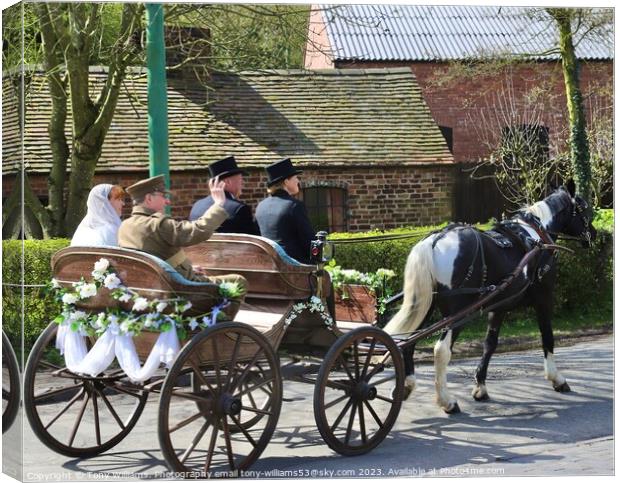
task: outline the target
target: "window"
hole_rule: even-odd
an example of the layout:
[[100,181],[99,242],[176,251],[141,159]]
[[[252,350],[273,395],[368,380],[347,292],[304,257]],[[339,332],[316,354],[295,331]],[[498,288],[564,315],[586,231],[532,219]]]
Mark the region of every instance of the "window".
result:
[[311,186],[303,188],[303,199],[307,209],[309,217],[314,229],[318,231],[324,230],[330,232],[343,232],[347,230],[346,221],[346,190],[338,187]]
[[450,152],[453,153],[453,128],[445,126],[439,126],[439,128],[448,146]]
[[549,158],[549,130],[547,127],[535,124],[523,124],[503,128],[502,133],[502,144],[505,158],[514,156],[543,161]]

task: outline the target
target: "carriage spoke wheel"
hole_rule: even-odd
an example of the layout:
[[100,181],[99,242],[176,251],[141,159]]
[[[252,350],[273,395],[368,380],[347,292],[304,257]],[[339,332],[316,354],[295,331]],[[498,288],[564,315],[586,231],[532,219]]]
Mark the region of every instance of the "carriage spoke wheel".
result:
[[199,478],[238,476],[258,458],[270,440],[276,427],[282,401],[282,384],[278,357],[265,337],[248,325],[226,321],[194,336],[178,355],[166,378],[161,392],[158,430],[161,449],[170,469],[186,477]]
[[[352,331],[338,339],[327,353],[319,371],[314,393],[314,414],[318,429],[324,440],[329,447],[340,454],[349,456],[363,454],[374,448],[386,437],[396,420],[403,399],[404,379],[404,364],[398,348],[389,335],[375,327],[363,327]],[[387,351],[391,355],[386,363],[379,362]]]
[[15,354],[8,338],[3,330],[2,335],[2,417],[3,433],[7,431],[14,421],[18,414],[20,394],[19,375],[18,363]]
[[82,376],[71,372],[64,365],[64,360],[55,346],[58,325],[52,322],[35,343],[27,362],[24,381],[24,408],[33,431],[44,444],[58,453],[72,457],[87,457],[96,455],[113,447],[126,437],[137,422],[149,395],[139,386],[131,384],[121,369],[110,368],[97,377]]
[[[253,368],[248,372],[247,376],[241,384],[241,404],[249,409],[243,412],[234,424],[229,426],[230,432],[235,433],[252,428],[257,423],[269,412],[272,399],[273,387],[273,383],[268,381],[266,384],[260,384],[268,378],[258,361]],[[193,370],[190,373],[193,390],[200,391],[200,386],[201,382]],[[233,370],[238,374],[243,373],[243,365],[237,364]],[[199,408],[205,407],[201,402],[196,402]],[[251,390],[255,386],[260,390]],[[223,430],[222,425],[219,430]],[[228,369],[222,369],[223,372]]]

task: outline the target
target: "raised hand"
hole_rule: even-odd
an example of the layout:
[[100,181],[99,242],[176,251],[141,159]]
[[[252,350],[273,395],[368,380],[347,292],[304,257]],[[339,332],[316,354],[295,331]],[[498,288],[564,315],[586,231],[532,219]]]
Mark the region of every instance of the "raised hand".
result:
[[222,207],[223,207],[226,200],[225,192],[224,188],[225,182],[219,180],[219,176],[217,176],[209,180],[209,185],[210,193],[214,201],[214,203]]

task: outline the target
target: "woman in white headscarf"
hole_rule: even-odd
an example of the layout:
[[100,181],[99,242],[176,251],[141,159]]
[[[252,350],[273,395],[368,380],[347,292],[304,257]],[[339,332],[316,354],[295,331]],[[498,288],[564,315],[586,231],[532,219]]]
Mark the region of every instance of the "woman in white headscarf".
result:
[[117,185],[105,184],[100,184],[93,187],[89,194],[87,202],[87,214],[77,228],[71,241],[71,246],[117,246],[118,242],[117,237],[118,229],[121,223],[120,217],[124,203],[125,192],[122,187]]

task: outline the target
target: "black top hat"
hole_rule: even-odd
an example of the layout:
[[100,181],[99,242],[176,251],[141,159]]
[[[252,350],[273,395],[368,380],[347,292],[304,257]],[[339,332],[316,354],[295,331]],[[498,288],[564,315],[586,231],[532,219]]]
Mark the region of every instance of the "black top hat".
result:
[[283,180],[292,176],[297,175],[302,173],[302,171],[294,168],[290,159],[291,158],[287,158],[282,160],[265,167],[268,177],[267,185],[268,187]]
[[247,176],[247,172],[243,170],[238,167],[234,156],[229,156],[221,160],[213,162],[209,166],[209,170],[211,178],[218,176],[222,179],[235,175],[240,173]]

